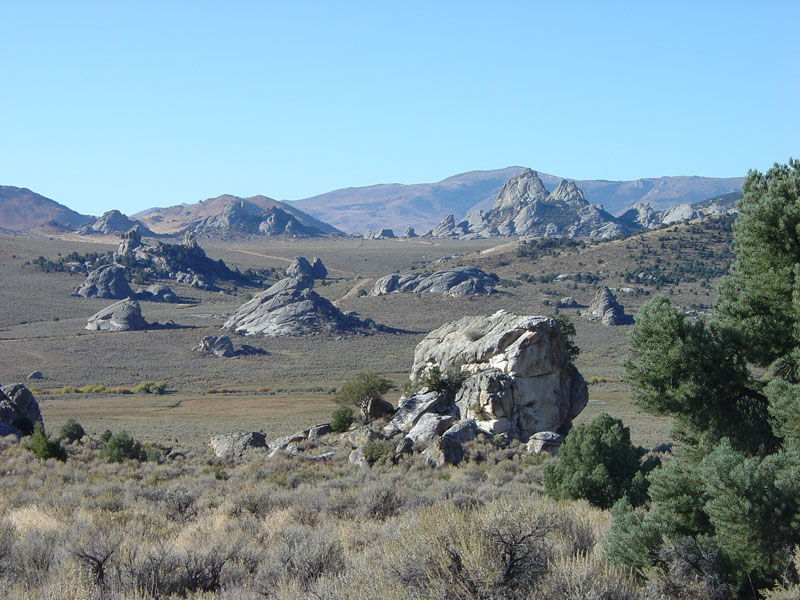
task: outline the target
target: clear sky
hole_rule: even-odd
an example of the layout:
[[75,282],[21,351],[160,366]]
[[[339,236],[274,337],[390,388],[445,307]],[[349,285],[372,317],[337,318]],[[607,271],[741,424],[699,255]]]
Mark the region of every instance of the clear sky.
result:
[[70,1],[0,1],[0,184],[27,187],[84,213],[97,214],[114,207],[130,214],[149,207],[195,201],[225,193],[297,199],[348,186],[436,181],[463,171],[521,165],[573,179],[630,179],[668,175],[739,176],[800,155],[800,2],[439,2],[336,2]]

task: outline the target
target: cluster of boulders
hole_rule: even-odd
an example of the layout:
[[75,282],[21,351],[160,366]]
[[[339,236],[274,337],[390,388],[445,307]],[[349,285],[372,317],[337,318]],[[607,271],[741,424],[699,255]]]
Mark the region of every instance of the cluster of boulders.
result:
[[[458,464],[464,456],[464,445],[478,437],[525,441],[530,452],[546,451],[556,453],[573,420],[588,403],[587,383],[566,356],[564,337],[555,320],[549,317],[519,316],[499,311],[488,317],[469,317],[449,323],[430,333],[417,347],[410,378],[419,388],[415,393],[401,397],[396,410],[384,401],[376,404],[373,418],[384,414],[387,422],[379,429],[364,424],[342,434],[333,434],[326,423],[268,443],[260,433],[240,433],[213,438],[211,445],[218,457],[233,458],[243,455],[248,447],[262,448],[270,455],[305,456],[318,460],[330,458],[346,450],[350,462],[361,465],[368,463],[367,449],[372,441],[390,447],[393,460],[416,453],[422,454],[430,465]],[[425,386],[434,382],[439,382],[438,390]]]
[[78,228],[77,233],[81,235],[94,235],[98,234],[109,235],[119,234],[128,231],[134,227],[139,226],[141,231],[144,235],[151,236],[155,235],[152,231],[142,225],[139,221],[129,218],[118,210],[110,210],[94,221],[87,223]]
[[125,266],[114,263],[101,266],[89,273],[84,283],[74,289],[71,295],[89,298],[112,299],[119,299],[131,298],[156,302],[177,303],[181,300],[169,287],[158,284],[154,284],[134,292],[130,286],[127,276],[128,270]]
[[253,202],[243,199],[233,199],[217,214],[207,217],[194,227],[194,233],[206,235],[237,233],[256,234],[271,236],[284,235],[294,237],[316,237],[326,233],[316,227],[303,224],[296,216],[285,210],[276,206],[264,208]]
[[447,296],[463,296],[481,294],[491,294],[497,284],[497,278],[486,273],[478,267],[465,266],[441,270],[434,272],[415,272],[403,275],[393,274],[385,276],[377,280],[369,294],[371,296],[379,296],[398,292],[413,293],[421,293],[425,292],[440,294]]
[[22,429],[30,429],[37,423],[44,425],[39,405],[34,396],[24,384],[0,385],[0,437],[10,435],[22,436]]

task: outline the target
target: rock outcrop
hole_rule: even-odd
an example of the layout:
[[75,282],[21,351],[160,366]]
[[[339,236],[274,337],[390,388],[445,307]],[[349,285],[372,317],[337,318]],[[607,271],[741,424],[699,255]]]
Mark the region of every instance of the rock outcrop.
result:
[[433,273],[425,272],[417,272],[404,275],[394,274],[383,277],[376,282],[368,295],[373,296],[379,296],[397,292],[414,293],[421,293],[425,292],[441,294],[448,296],[463,296],[479,294],[491,294],[498,280],[476,267],[456,267],[456,268],[440,270]]
[[98,234],[111,235],[126,232],[136,226],[141,226],[140,232],[148,236],[154,236],[153,232],[141,225],[138,221],[131,219],[117,210],[112,210],[105,213],[93,222],[82,225],[76,232],[81,235],[94,235]]
[[286,276],[295,278],[302,276],[309,276],[315,279],[325,279],[328,273],[326,268],[319,257],[315,257],[311,263],[304,257],[300,256],[295,258],[286,270]]
[[374,240],[395,239],[394,233],[392,229],[384,228],[376,231],[370,230],[372,229],[367,229],[363,236],[366,239]]
[[198,345],[192,348],[193,351],[199,352],[223,358],[227,358],[235,356],[232,340],[227,336],[205,336]]
[[352,315],[343,314],[330,301],[316,293],[312,288],[314,280],[308,274],[299,277],[282,279],[256,296],[236,310],[222,327],[246,335],[280,336],[326,333],[344,333],[382,329],[369,320],[363,321]]
[[403,237],[406,238],[414,238],[418,237],[414,228],[415,227],[408,226],[404,232]]
[[624,313],[624,309],[619,303],[609,288],[604,286],[603,288],[599,289],[587,310],[580,314],[590,320],[600,320],[603,325],[610,326],[628,325],[632,322],[632,318]]
[[0,386],[0,435],[8,435],[13,434],[19,437],[21,433],[17,427],[22,420],[27,420],[28,425],[38,423],[44,425],[39,405],[36,399],[27,387],[22,384],[12,384],[10,385]]
[[570,363],[565,352],[563,335],[554,320],[548,317],[518,316],[499,311],[488,317],[468,317],[449,323],[430,333],[417,347],[411,374],[412,381],[420,381],[431,368],[438,368],[442,374],[457,369],[464,378],[453,400],[460,419],[473,419],[478,428],[493,434],[504,434],[524,440],[534,433],[545,430],[567,432],[572,420],[585,406],[588,400],[587,386],[577,369]]
[[557,308],[581,308],[582,306],[576,301],[574,297],[570,296],[562,298],[558,301]]
[[143,317],[139,303],[135,300],[129,298],[120,301],[109,306],[98,312],[89,319],[85,329],[90,330],[119,331],[125,331],[142,330],[147,327],[147,323]]
[[233,343],[228,336],[205,336],[198,345],[191,349],[194,351],[221,358],[230,358],[235,356],[258,355],[266,355],[267,351],[262,348],[257,348],[249,345],[243,344],[239,350],[235,350]]
[[209,445],[216,456],[220,458],[231,460],[243,457],[250,448],[267,448],[266,440],[264,434],[259,432],[238,432],[230,434],[218,435],[210,440]]
[[90,298],[113,299],[121,299],[132,297],[133,293],[126,277],[127,271],[125,267],[115,264],[109,264],[100,267],[90,272],[84,283],[73,290],[72,295]]

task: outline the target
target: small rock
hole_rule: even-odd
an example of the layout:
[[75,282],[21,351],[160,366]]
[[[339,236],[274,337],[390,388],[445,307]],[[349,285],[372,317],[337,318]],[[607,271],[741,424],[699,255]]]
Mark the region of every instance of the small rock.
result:
[[43,379],[43,374],[39,371],[38,370],[29,374],[27,377],[28,380],[39,380]]
[[365,456],[364,453],[365,446],[360,446],[349,453],[348,460],[349,462],[360,467],[364,467],[369,466],[369,462]]
[[191,350],[223,358],[233,357],[235,354],[232,342],[228,336],[205,336],[198,345]]
[[415,447],[426,444],[435,438],[442,435],[452,423],[455,418],[449,415],[440,415],[429,413],[423,415],[409,432],[405,439],[410,439],[413,443]]
[[308,440],[313,441],[317,441],[319,438],[332,432],[331,425],[328,423],[324,423],[310,428],[308,435]]
[[459,464],[463,457],[463,449],[460,443],[454,439],[446,436],[438,439],[422,453],[424,455],[431,466],[440,467],[446,465],[451,465],[455,466]]
[[537,454],[543,451],[549,452],[552,456],[557,456],[561,445],[565,440],[564,436],[554,432],[546,431],[538,432],[531,436],[526,446],[526,454]]
[[381,398],[377,397],[369,400],[365,409],[365,416],[368,421],[389,417],[393,415],[395,411],[394,406],[389,402]]

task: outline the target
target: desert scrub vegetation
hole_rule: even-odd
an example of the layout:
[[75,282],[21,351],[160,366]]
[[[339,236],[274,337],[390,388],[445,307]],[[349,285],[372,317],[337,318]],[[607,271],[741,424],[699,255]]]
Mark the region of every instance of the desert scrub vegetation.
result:
[[541,494],[542,459],[533,464],[520,458],[520,445],[501,449],[488,442],[475,449],[462,467],[433,470],[418,459],[361,469],[342,460],[321,463],[260,455],[234,463],[216,460],[207,452],[163,462],[105,461],[100,440],[62,441],[67,461],[39,461],[12,436],[0,440],[0,596],[14,600],[38,597],[58,599],[256,598],[390,598],[575,598],[575,590],[593,591],[595,597],[636,598],[630,573],[605,563],[602,544],[609,526],[609,514],[583,502],[556,502]]

